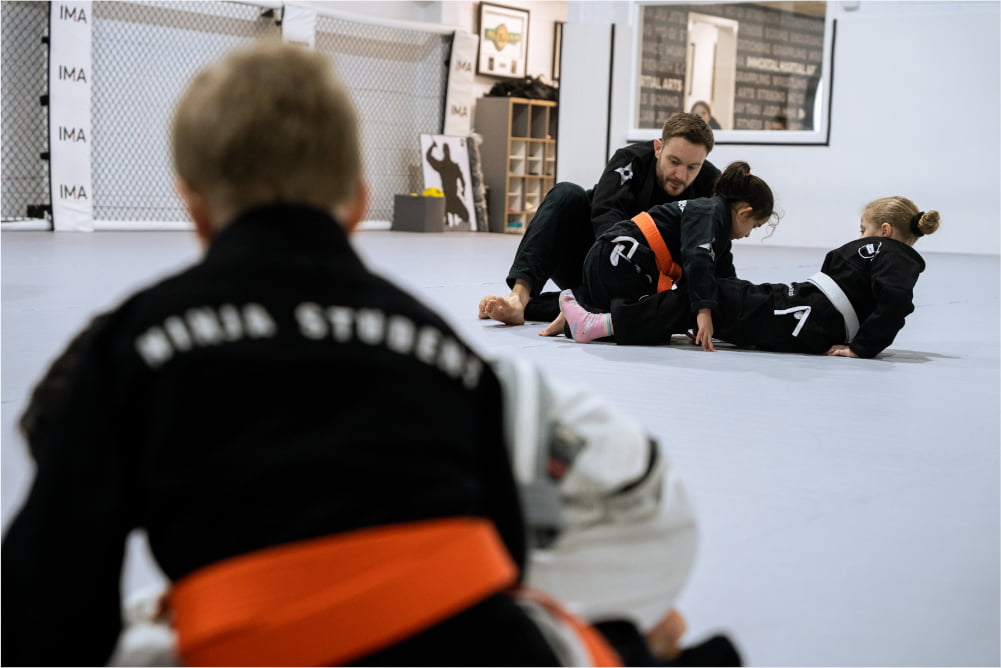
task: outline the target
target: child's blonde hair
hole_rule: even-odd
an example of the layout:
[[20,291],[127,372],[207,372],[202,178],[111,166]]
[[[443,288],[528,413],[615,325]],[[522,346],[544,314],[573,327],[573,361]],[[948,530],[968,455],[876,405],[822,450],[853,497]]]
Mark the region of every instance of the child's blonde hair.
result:
[[912,201],[902,196],[893,196],[876,199],[865,206],[864,212],[877,227],[887,224],[898,231],[903,238],[912,244],[919,237],[933,233],[938,229],[940,222],[940,214],[936,211],[921,212]]
[[[265,40],[247,49],[236,51],[201,71],[190,84],[175,108],[172,126],[173,159],[176,173],[188,188],[204,198],[211,207],[233,216],[256,206],[277,203],[308,205],[332,214],[338,206],[349,203],[357,191],[362,171],[357,117],[348,92],[334,74],[327,58],[303,47]],[[217,219],[213,224],[219,226],[230,221]]]

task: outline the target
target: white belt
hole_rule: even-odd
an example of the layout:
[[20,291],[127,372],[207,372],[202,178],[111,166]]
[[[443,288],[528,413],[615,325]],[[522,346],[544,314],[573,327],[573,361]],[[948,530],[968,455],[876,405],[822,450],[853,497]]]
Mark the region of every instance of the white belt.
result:
[[806,280],[816,286],[829,300],[836,309],[843,315],[846,331],[846,343],[850,343],[856,335],[860,326],[857,315],[846,294],[830,276],[822,272],[817,272]]

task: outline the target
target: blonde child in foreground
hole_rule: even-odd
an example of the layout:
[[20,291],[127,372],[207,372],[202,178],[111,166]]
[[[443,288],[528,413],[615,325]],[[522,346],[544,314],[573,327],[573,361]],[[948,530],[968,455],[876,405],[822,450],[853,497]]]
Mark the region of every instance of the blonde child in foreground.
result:
[[[538,625],[508,590],[520,581],[527,558],[525,523],[503,436],[500,383],[490,368],[437,314],[366,267],[349,240],[367,205],[360,137],[353,102],[324,55],[296,46],[263,42],[214,62],[193,78],[173,113],[172,144],[178,187],[206,252],[193,265],[128,297],[94,324],[78,342],[61,386],[49,394],[31,442],[37,466],[33,487],[3,541],[3,607],[13,611],[3,626],[4,665],[106,665],[121,630],[120,589],[127,535],[135,528],[145,528],[153,556],[171,583],[170,608],[182,665],[533,665],[555,665],[559,658]],[[388,391],[408,394],[388,418],[384,402],[372,400]],[[79,605],[63,605],[70,590]]]

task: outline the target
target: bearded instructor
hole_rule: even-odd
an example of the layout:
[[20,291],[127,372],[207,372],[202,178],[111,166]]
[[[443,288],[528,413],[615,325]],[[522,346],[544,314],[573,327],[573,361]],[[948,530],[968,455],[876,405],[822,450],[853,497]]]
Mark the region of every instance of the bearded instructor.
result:
[[593,189],[587,191],[574,183],[560,182],[548,193],[525,232],[506,280],[511,292],[506,296],[485,296],[479,304],[479,317],[517,326],[528,321],[553,321],[559,314],[558,291],[541,293],[549,278],[561,289],[572,289],[581,285],[584,258],[596,239],[611,225],[663,203],[712,196],[720,170],[706,160],[715,143],[712,130],[698,115],[676,112],[664,123],[661,139],[631,144],[616,151]]

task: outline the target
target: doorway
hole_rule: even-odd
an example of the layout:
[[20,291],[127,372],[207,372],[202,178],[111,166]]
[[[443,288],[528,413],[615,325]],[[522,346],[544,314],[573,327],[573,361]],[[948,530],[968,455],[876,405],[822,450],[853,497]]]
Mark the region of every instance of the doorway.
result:
[[685,110],[689,112],[696,101],[708,102],[712,110],[712,114],[722,129],[733,129],[737,38],[738,24],[736,20],[690,12],[688,18],[688,40],[686,62]]

